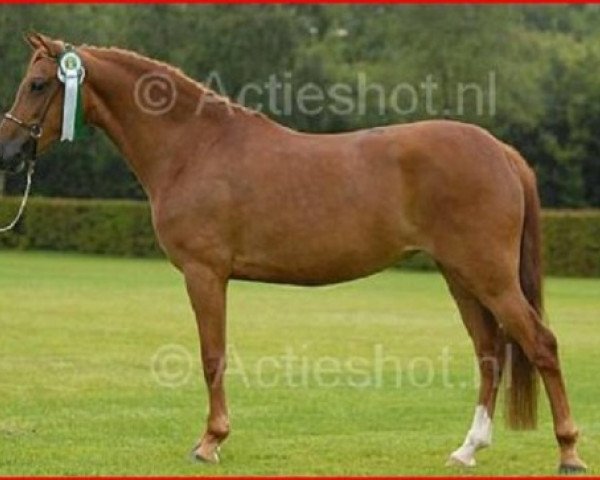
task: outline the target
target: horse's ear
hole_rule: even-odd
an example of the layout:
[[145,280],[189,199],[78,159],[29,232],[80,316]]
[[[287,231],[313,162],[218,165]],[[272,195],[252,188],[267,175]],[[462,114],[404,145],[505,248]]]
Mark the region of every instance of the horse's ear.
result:
[[24,38],[25,42],[30,45],[31,48],[35,51],[39,49],[44,48],[45,49],[43,36],[41,34],[34,32],[30,32],[26,34],[25,33]]
[[57,56],[63,51],[64,47],[63,42],[51,39],[43,34],[33,32],[25,35],[25,41],[35,50],[43,49],[47,53],[51,56]]

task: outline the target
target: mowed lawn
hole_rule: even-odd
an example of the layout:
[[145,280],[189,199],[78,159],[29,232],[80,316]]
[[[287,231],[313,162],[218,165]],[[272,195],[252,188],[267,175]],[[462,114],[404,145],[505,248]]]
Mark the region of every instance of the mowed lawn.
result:
[[[196,327],[179,274],[164,261],[124,259],[51,254],[1,252],[0,257],[0,474],[186,474],[452,474],[466,471],[444,466],[448,454],[462,442],[471,420],[477,393],[471,344],[442,281],[438,274],[389,271],[368,279],[329,288],[299,288],[233,282],[229,297],[230,372],[227,381],[233,433],[223,448],[219,467],[192,463],[187,455],[203,428],[207,402],[199,367]],[[558,335],[575,417],[582,431],[579,451],[595,473],[600,466],[600,280],[549,279],[547,283],[547,310]],[[554,474],[558,460],[545,396],[541,402],[541,427],[535,432],[506,431],[499,417],[496,423],[493,447],[480,453],[475,474]]]

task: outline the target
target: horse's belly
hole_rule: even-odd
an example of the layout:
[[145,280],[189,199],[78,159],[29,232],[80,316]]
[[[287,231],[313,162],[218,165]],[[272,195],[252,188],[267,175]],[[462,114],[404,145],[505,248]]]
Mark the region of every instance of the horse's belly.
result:
[[243,210],[243,221],[234,262],[234,277],[270,282],[300,284],[327,284],[364,277],[389,266],[417,243],[415,226],[410,213],[411,189],[404,181],[397,159],[381,146],[369,155],[364,154],[365,146],[339,153],[341,161],[332,155],[318,161],[307,158],[305,163],[296,164],[297,169],[293,175],[286,171],[269,172],[272,183],[269,189],[256,190],[241,203]]
[[346,235],[342,232],[331,232],[328,236],[305,237],[301,240],[282,240],[276,243],[271,243],[271,247],[241,254],[235,258],[233,269],[233,278],[268,282],[304,285],[322,285],[342,282],[364,277],[377,272],[391,265],[416,248],[400,232],[392,238],[375,232],[358,232],[354,235]]

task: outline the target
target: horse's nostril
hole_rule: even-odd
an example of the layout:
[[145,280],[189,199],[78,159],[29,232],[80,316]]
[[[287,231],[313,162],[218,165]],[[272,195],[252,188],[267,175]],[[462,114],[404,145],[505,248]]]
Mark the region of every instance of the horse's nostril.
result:
[[18,142],[9,141],[9,142],[4,141],[0,143],[0,169],[5,170],[12,170],[14,166],[19,164],[22,161],[21,156],[22,149],[22,145]]
[[9,161],[18,156],[22,152],[24,142],[19,140],[14,141],[8,141],[0,142],[0,157],[5,161]]

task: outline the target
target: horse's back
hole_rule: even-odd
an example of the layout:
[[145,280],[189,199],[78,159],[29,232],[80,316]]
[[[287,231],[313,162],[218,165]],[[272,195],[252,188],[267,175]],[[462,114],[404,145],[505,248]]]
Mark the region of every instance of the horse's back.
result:
[[464,227],[482,214],[481,208],[493,208],[494,199],[514,193],[514,176],[504,156],[502,144],[480,128],[458,122],[430,121],[363,130],[342,135],[313,135],[291,134],[287,141],[278,142],[247,170],[245,180],[253,185],[252,194],[243,201],[246,219],[242,228],[245,232],[236,257],[236,277],[295,283],[331,283],[368,275],[388,266],[412,250],[424,250],[434,253],[451,221]]

